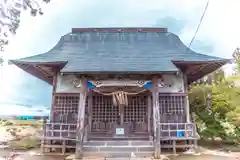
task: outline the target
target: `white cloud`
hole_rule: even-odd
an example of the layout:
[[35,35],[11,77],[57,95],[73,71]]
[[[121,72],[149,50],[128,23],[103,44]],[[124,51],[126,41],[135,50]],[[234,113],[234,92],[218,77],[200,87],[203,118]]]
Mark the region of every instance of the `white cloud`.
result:
[[[139,26],[152,26],[156,24],[159,19],[166,17],[172,17],[178,20],[184,20],[184,27],[179,35],[185,44],[189,44],[201,17],[206,4],[206,0],[147,0],[120,0],[122,1],[104,0],[52,0],[50,4],[45,5],[43,9],[45,13],[43,16],[31,17],[29,12],[24,12],[21,17],[21,24],[16,36],[14,36],[6,50],[7,58],[15,58],[28,56],[45,52],[52,48],[63,34],[69,33],[72,27],[113,26],[128,27]],[[218,56],[222,56],[230,58],[233,51],[239,45],[240,37],[240,24],[238,20],[240,13],[238,6],[240,6],[240,0],[210,0],[210,3],[202,24],[196,38],[196,42],[202,41],[213,46],[213,52],[207,54]],[[4,87],[4,92],[12,90],[21,84],[25,80],[21,74],[16,73],[20,71],[11,66],[4,70],[4,78],[0,79],[0,84],[13,84],[10,86]],[[12,95],[9,93],[8,98]],[[18,83],[16,83],[16,79],[18,79]]]

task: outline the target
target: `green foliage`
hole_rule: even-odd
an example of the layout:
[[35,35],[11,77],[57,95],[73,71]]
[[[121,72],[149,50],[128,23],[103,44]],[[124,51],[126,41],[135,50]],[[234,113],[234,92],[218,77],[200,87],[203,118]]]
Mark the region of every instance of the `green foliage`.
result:
[[9,145],[10,145],[10,148],[15,149],[26,149],[26,150],[34,148],[38,148],[40,145],[40,140],[38,138],[34,137],[26,137],[22,138],[17,141],[11,141]]
[[240,73],[240,48],[236,48],[236,49],[233,54],[233,57],[236,64],[236,68],[235,69],[237,73]]
[[13,123],[9,121],[4,119],[0,119],[0,125],[4,126],[8,126],[13,125]]
[[[200,128],[198,130],[202,139],[209,140],[213,140],[219,138],[224,141],[228,143],[240,143],[240,130],[238,126],[240,126],[240,88],[232,86],[233,78],[227,79],[219,78],[218,76],[218,80],[211,84],[207,83],[199,83],[191,87],[189,94],[189,99],[191,112],[195,112],[197,124],[202,124],[205,126],[204,129]],[[209,100],[208,95],[211,95]],[[234,81],[237,80],[235,76]]]
[[[0,51],[4,51],[5,44],[6,45],[8,45],[9,41],[9,34],[16,34],[16,32],[20,24],[20,16],[23,10],[28,10],[32,16],[40,15],[44,14],[43,13],[41,6],[42,5],[41,1],[45,3],[49,3],[51,1],[49,0],[40,0],[42,1],[36,0],[22,0],[21,2],[17,0],[13,0],[9,1],[10,0],[3,0],[5,1],[1,1],[1,5],[0,9],[1,15],[0,21],[2,26],[2,28],[7,28],[5,29],[0,31],[1,35],[0,36]],[[0,65],[2,64],[3,60],[0,56]]]

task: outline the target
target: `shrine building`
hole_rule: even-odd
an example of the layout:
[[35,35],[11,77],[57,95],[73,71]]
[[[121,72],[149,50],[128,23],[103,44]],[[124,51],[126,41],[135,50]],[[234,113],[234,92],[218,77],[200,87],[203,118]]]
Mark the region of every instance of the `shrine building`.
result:
[[73,152],[79,157],[90,154],[99,153],[107,157],[122,154],[129,156],[133,153],[138,156],[153,155],[159,159],[162,150],[169,148],[176,152],[176,148],[187,148],[196,146],[196,142],[199,138],[194,121],[191,119],[188,98],[188,85],[225,65],[229,60],[196,52],[185,46],[178,36],[170,32],[165,28],[73,28],[71,32],[63,36],[52,49],[48,52],[29,57],[9,61],[13,64],[32,75],[52,85],[52,105],[49,120],[44,122],[44,134],[42,138],[42,152],[50,154],[69,154]]

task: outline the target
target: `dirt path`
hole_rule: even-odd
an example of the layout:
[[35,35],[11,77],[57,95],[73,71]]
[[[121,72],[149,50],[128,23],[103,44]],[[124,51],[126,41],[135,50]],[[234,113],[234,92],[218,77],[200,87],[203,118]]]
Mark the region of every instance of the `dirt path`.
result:
[[63,156],[43,156],[39,154],[39,149],[35,150],[27,151],[23,152],[25,151],[15,151],[0,149],[0,160],[7,160],[6,158],[13,158],[8,160],[65,160]]
[[[221,160],[234,160],[238,159],[240,160],[240,152],[224,152],[220,151],[201,148],[201,153],[194,154],[192,151],[186,152],[183,154],[172,159],[177,160],[200,160],[204,159],[205,160],[212,160],[216,159]],[[23,152],[13,152],[10,150],[6,150],[0,149],[0,160],[7,160],[6,158],[12,156],[10,155],[14,155],[12,158],[8,160],[64,160],[64,157],[62,156],[41,156],[39,151],[41,151],[39,149]],[[152,160],[152,158],[149,158],[149,160]]]

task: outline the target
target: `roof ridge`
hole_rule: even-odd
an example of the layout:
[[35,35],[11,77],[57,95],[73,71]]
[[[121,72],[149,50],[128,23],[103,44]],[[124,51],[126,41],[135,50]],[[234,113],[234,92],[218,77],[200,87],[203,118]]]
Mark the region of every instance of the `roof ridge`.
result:
[[169,31],[168,30],[167,28],[149,27],[104,27],[106,28],[102,27],[97,27],[95,28],[72,28],[72,33],[87,32],[161,32],[165,33]]

